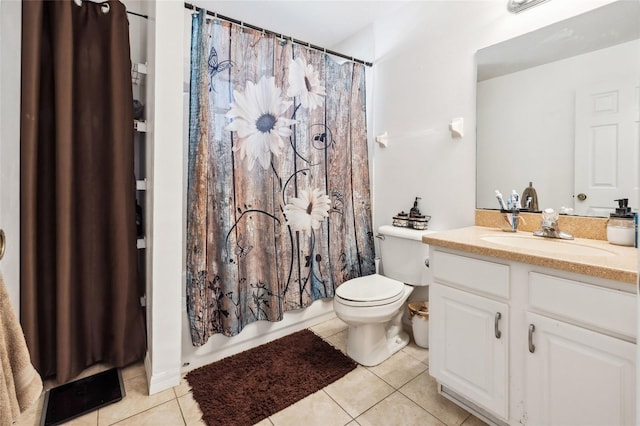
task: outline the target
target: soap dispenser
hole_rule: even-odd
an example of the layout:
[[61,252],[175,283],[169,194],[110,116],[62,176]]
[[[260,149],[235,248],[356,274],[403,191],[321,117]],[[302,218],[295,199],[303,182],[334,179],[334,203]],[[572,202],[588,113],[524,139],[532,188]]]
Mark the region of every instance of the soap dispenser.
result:
[[634,246],[635,242],[635,230],[634,215],[628,205],[628,198],[614,200],[618,202],[618,206],[615,210],[615,212],[610,214],[610,218],[607,223],[607,240],[612,244],[627,246]]
[[418,207],[418,200],[420,200],[420,197],[415,197],[415,200],[413,206],[410,210],[409,217],[409,227],[418,230],[426,230],[430,219],[430,216],[425,215],[421,213]]

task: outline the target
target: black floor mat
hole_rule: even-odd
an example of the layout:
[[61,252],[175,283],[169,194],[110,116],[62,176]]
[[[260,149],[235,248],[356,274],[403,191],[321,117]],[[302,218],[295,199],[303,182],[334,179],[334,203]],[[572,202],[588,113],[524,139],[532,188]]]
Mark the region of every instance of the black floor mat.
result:
[[112,369],[50,389],[46,391],[40,426],[51,426],[60,424],[102,407],[121,400],[125,395],[124,388],[120,372],[116,367]]

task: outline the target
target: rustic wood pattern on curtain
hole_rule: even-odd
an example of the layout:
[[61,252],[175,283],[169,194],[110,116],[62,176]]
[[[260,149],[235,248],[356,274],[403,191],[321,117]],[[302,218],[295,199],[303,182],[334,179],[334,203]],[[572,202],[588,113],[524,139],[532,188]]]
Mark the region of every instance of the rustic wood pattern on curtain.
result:
[[375,273],[366,131],[364,66],[352,63],[339,64],[329,56],[232,23],[205,20],[205,12],[193,16],[192,28],[187,227],[187,303],[193,345],[203,345],[212,334],[236,335],[249,323],[259,320],[281,321],[284,312],[305,307],[317,299],[333,297],[335,288],[346,280]]

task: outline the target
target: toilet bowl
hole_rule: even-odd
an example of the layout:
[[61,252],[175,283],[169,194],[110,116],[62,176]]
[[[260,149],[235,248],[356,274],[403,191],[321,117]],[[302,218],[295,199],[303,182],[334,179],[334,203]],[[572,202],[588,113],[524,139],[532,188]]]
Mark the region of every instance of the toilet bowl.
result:
[[413,291],[413,285],[426,286],[428,274],[426,270],[428,251],[428,246],[422,243],[422,235],[433,231],[419,231],[388,226],[381,226],[379,230],[381,259],[384,275],[376,274],[352,279],[345,282],[336,288],[333,304],[335,315],[348,325],[347,354],[355,361],[366,366],[373,366],[382,362],[407,345],[409,341],[409,335],[402,328],[402,317],[407,300]]
[[334,310],[337,316],[348,325],[347,354],[358,363],[367,366],[377,365],[408,344],[409,336],[402,328],[402,320],[403,306],[414,288],[399,281],[388,278],[378,274],[349,280],[337,288],[334,298]]

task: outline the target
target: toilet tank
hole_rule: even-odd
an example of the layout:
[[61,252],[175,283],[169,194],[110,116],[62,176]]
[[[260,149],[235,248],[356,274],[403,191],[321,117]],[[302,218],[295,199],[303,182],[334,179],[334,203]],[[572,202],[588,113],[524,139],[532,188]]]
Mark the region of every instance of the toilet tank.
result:
[[433,233],[436,231],[424,230],[416,230],[385,225],[378,228],[378,232],[380,237],[379,242],[381,262],[382,269],[381,274],[387,277],[395,279],[414,286],[422,286],[427,285],[428,269],[424,262],[428,260],[429,252],[428,245],[422,242],[422,236],[429,233]]

